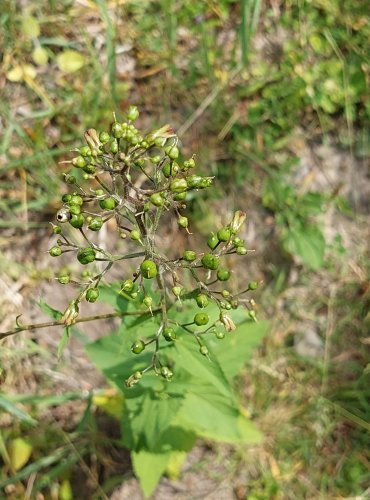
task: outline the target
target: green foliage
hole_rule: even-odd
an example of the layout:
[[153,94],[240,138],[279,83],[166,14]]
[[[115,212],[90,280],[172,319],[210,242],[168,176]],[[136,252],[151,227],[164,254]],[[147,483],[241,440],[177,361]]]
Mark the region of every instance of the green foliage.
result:
[[298,256],[307,267],[313,270],[317,270],[324,265],[324,261],[326,245],[324,237],[318,224],[312,221],[312,216],[318,215],[322,212],[325,201],[325,197],[321,194],[317,192],[310,192],[300,195],[297,194],[292,186],[287,184],[283,183],[281,178],[275,175],[266,180],[262,197],[262,201],[265,207],[274,212],[279,237],[285,251],[292,255]]
[[[233,387],[233,381],[248,360],[253,350],[260,342],[267,328],[265,322],[253,323],[247,320],[242,312],[236,311],[234,317],[239,327],[220,341],[212,335],[206,343],[209,350],[209,360],[202,359],[190,335],[183,335],[164,349],[164,357],[166,364],[174,369],[174,378],[168,382],[153,372],[147,375],[133,388],[126,388],[124,382],[133,372],[144,369],[148,359],[133,356],[127,348],[136,337],[138,321],[125,319],[117,332],[87,345],[87,351],[93,362],[124,395],[122,423],[122,443],[130,449],[135,472],[139,479],[145,494],[149,496],[175,455],[189,451],[198,437],[231,443],[251,443],[260,441],[261,436],[241,407]],[[189,320],[193,312],[187,299],[184,309],[168,311],[178,325]],[[157,317],[140,325],[140,334],[144,338],[159,327]],[[217,317],[217,308],[209,305],[208,309],[212,318]]]

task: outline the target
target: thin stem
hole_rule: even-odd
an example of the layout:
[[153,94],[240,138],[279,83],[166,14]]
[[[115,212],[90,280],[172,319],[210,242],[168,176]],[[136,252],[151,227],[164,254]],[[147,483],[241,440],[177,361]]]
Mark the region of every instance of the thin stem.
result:
[[[65,321],[61,320],[47,322],[25,325],[12,330],[6,332],[0,333],[0,341],[7,337],[24,331],[29,331],[37,329],[58,326],[65,326]],[[91,316],[76,319],[75,323],[80,323],[113,318],[117,317],[134,316],[141,316],[150,315],[150,311],[136,311],[132,312],[117,312]],[[157,308],[152,310],[152,314],[160,312],[161,308]]]

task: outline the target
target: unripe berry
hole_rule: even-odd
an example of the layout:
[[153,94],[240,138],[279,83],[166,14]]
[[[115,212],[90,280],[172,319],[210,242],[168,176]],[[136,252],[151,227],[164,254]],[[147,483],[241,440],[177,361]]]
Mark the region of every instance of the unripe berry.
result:
[[172,289],[172,293],[177,297],[179,297],[181,295],[182,291],[183,288],[180,286],[174,286]]
[[163,332],[163,334],[164,338],[168,341],[172,341],[176,339],[176,334],[175,330],[171,327],[166,327]]
[[183,259],[189,262],[196,260],[197,256],[195,252],[190,250],[185,250],[183,254]]
[[206,295],[201,293],[196,296],[196,299],[195,299],[198,306],[198,307],[203,308],[207,307],[209,303],[208,299]]
[[225,333],[222,331],[217,331],[215,334],[216,338],[219,339],[223,339],[225,337]]
[[135,285],[133,281],[134,280],[129,279],[127,280],[126,280],[122,283],[121,290],[122,290],[127,293],[133,292]]
[[174,146],[169,146],[165,148],[165,152],[171,159],[176,160],[179,156],[179,150],[177,146],[173,145]]
[[186,191],[188,187],[187,181],[186,180],[182,178],[183,179],[174,179],[170,184],[170,190],[175,193],[180,193]]
[[209,237],[208,236],[207,244],[210,249],[215,249],[219,243],[219,240],[217,236],[213,233],[211,233]]
[[94,217],[96,218],[92,218],[92,219],[89,223],[88,228],[93,231],[99,231],[103,225],[103,219],[100,217]]
[[216,270],[218,268],[220,261],[219,257],[216,256],[212,254],[205,254],[202,259],[201,261],[204,268],[212,270]]
[[152,297],[148,296],[145,296],[143,300],[143,304],[149,309],[151,309],[153,302],[153,301]]
[[78,156],[72,160],[72,164],[76,167],[78,168],[82,168],[86,166],[86,161],[83,156]]
[[127,112],[126,117],[127,115],[127,120],[131,121],[135,121],[139,116],[139,112],[137,106],[132,105],[128,108]]
[[71,200],[72,196],[71,194],[64,194],[61,199],[63,199],[61,200],[65,203],[67,203]]
[[207,356],[209,353],[209,351],[207,347],[203,345],[204,346],[201,346],[199,350],[202,355]]
[[61,275],[57,277],[59,284],[68,284],[70,281],[70,276],[68,275]]
[[236,250],[236,253],[239,255],[245,255],[247,253],[247,249],[243,246],[238,246]]
[[152,279],[156,277],[158,273],[157,265],[152,260],[146,259],[141,263],[140,268],[143,277],[148,279]]
[[225,281],[229,280],[229,279],[231,275],[230,271],[229,271],[226,269],[219,269],[217,273],[217,279],[220,281]]
[[130,232],[130,237],[133,241],[137,241],[140,240],[141,235],[139,230],[135,229]]
[[135,354],[140,354],[145,349],[145,345],[143,341],[142,340],[138,340],[134,342],[131,347],[131,351]]
[[81,214],[75,214],[77,215],[72,215],[70,220],[69,223],[75,228],[81,228],[83,225],[85,220],[83,215]]
[[250,281],[252,282],[249,282],[248,287],[249,290],[256,290],[258,287],[258,282],[254,281]]
[[72,215],[76,215],[80,214],[81,210],[81,206],[79,205],[69,204],[69,210]]
[[155,193],[151,195],[149,199],[150,199],[151,203],[156,206],[159,207],[164,205],[164,200],[160,193]]
[[98,288],[89,288],[86,292],[86,300],[91,303],[95,302],[98,298],[99,296],[99,292]]
[[55,257],[57,257],[61,255],[62,253],[62,251],[60,247],[58,246],[53,246],[49,251],[50,256]]
[[53,233],[56,234],[61,234],[62,231],[60,226],[56,225],[54,225],[53,228]]
[[104,144],[108,143],[110,139],[110,135],[106,132],[105,133],[104,131],[99,134],[99,139],[102,144]]
[[79,150],[80,154],[84,157],[92,156],[91,155],[91,150],[89,146],[85,145],[86,146],[82,146]]
[[230,228],[226,227],[222,227],[217,233],[217,236],[220,241],[225,242],[229,241],[231,237],[231,233],[232,235]]
[[184,216],[180,216],[178,219],[178,224],[180,227],[187,228],[188,226],[188,218]]
[[117,139],[122,137],[123,133],[122,125],[120,123],[116,122],[114,122],[111,129],[112,135]]
[[117,203],[115,199],[111,197],[108,197],[99,201],[99,204],[102,209],[108,210],[112,210],[116,207]]
[[85,247],[80,249],[77,254],[77,258],[80,263],[84,265],[86,265],[94,261],[96,257],[96,252],[93,248],[89,247]]
[[116,154],[117,153],[119,148],[118,143],[119,142],[115,139],[113,139],[110,145],[110,151],[114,154]]
[[75,195],[72,195],[69,201],[69,204],[77,205],[82,206],[83,204],[83,198],[79,195],[73,194]]
[[209,318],[208,314],[204,313],[197,313],[194,317],[194,322],[197,326],[201,326],[205,325],[209,322]]

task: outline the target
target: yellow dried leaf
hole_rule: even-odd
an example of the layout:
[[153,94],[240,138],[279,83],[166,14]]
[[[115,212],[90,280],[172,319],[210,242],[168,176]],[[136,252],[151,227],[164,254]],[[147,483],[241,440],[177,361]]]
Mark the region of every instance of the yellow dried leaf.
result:
[[72,73],[82,68],[85,63],[85,59],[83,55],[77,51],[71,50],[66,50],[57,56],[57,64],[60,70],[66,73]]
[[13,470],[17,471],[23,467],[28,461],[31,455],[32,451],[32,445],[28,442],[22,438],[16,438],[11,441],[9,447],[8,451],[10,460],[10,464]]
[[37,38],[40,34],[40,28],[38,20],[34,17],[29,15],[27,15],[22,18],[21,26],[21,30],[24,35],[28,38]]

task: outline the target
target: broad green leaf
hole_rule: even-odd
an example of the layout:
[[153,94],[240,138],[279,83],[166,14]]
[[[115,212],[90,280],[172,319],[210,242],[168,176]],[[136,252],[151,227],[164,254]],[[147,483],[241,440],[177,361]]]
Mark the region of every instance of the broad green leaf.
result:
[[135,474],[139,481],[145,497],[149,497],[153,492],[165,470],[171,457],[171,453],[154,453],[144,450],[137,452],[132,452],[131,455],[132,462]]
[[110,286],[104,285],[99,287],[99,300],[108,304],[112,306],[116,310],[121,312],[125,312],[128,310],[129,302],[126,298],[119,294],[120,288],[119,284],[114,284]]
[[306,266],[316,271],[324,265],[324,256],[326,243],[322,233],[318,226],[311,224],[306,224],[298,225],[297,225],[288,229],[282,237],[282,241],[285,249],[293,255],[299,255]]
[[125,411],[122,422],[123,428],[123,434],[125,442],[131,449],[140,449],[144,448],[153,451],[158,451],[158,445],[163,444],[162,435],[171,425],[183,402],[183,396],[179,394],[172,394],[169,392],[156,392],[149,388],[143,391],[139,389],[136,392],[135,397],[131,397],[134,391],[126,390]]
[[216,356],[219,363],[222,368],[223,372],[230,382],[235,377],[249,360],[254,349],[260,344],[263,337],[266,333],[269,326],[268,322],[264,321],[255,322],[249,321],[238,325],[236,330],[226,334],[225,339],[219,340],[213,336],[206,344],[212,349],[212,353]]
[[14,438],[10,443],[8,448],[8,452],[10,460],[10,464],[13,470],[17,471],[23,467],[28,461],[32,453],[32,445],[27,441],[22,438]]
[[1,395],[0,396],[0,409],[4,410],[5,411],[19,419],[29,424],[34,425],[38,423],[24,411],[19,408],[5,397]]
[[57,56],[56,60],[58,66],[60,70],[67,74],[76,72],[84,66],[85,62],[85,57],[80,53],[74,50],[65,50]]
[[246,442],[251,443],[260,441],[261,435],[253,423],[243,416],[238,407],[233,406],[226,398],[221,398],[219,395],[210,393],[188,393],[176,419],[176,425],[194,432],[198,435],[209,439],[213,439],[218,441],[232,443]]

